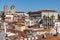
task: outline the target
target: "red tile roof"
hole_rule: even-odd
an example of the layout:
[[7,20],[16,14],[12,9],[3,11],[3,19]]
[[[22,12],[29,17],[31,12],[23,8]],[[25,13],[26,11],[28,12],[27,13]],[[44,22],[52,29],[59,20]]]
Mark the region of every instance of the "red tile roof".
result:
[[57,12],[54,10],[39,10],[41,11],[36,11],[39,12]]
[[60,20],[58,19],[56,19],[55,22],[60,22]]
[[50,32],[51,30],[52,29],[49,29],[45,30],[37,30],[37,32]]
[[0,32],[4,30],[0,28]]
[[18,33],[19,36],[26,37],[26,34],[24,32],[12,29],[8,29],[8,32],[17,33]]
[[54,10],[38,10],[40,11],[28,12],[30,14],[40,14],[42,12],[57,12]]
[[26,13],[24,12],[17,12],[16,10],[16,13]]

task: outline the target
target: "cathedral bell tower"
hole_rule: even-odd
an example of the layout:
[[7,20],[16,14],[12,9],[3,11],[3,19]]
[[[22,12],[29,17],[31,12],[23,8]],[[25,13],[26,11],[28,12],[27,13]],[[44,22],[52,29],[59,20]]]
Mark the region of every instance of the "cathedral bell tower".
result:
[[8,5],[4,5],[4,13],[5,15],[8,14]]
[[15,6],[13,4],[11,7],[11,13],[14,14],[15,12]]

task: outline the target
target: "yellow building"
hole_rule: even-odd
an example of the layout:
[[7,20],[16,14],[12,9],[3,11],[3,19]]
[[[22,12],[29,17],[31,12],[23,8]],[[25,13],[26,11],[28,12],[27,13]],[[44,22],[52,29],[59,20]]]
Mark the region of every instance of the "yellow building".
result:
[[26,30],[27,27],[25,26],[21,26],[20,29],[20,31],[22,31]]

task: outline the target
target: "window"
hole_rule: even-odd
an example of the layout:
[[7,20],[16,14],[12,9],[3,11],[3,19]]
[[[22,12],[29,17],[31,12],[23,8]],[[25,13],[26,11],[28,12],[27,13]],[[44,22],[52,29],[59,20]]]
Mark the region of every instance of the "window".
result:
[[0,27],[1,29],[1,25],[0,23]]
[[26,24],[29,24],[29,21],[27,21]]
[[14,25],[13,28],[14,29],[15,29]]

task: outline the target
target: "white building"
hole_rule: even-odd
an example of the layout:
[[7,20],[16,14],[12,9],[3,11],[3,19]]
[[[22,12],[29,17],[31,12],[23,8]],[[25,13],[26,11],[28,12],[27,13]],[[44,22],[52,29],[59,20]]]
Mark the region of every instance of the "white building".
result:
[[58,12],[57,12],[54,10],[41,10],[42,18],[44,17],[42,16],[50,16],[48,17],[54,16],[55,19],[58,19]]
[[60,21],[57,19],[56,18],[54,25],[54,27],[51,31],[52,34],[56,34],[56,32],[60,34]]
[[41,14],[43,19],[43,26],[46,26],[43,28],[48,28],[46,29],[50,28],[53,28],[55,20],[56,19],[58,19],[58,12],[57,12],[54,10],[41,10]]
[[25,26],[33,26],[35,24],[34,21],[34,20],[29,19],[25,19]]
[[31,17],[35,18],[35,22],[37,18],[37,21],[36,23],[39,25],[42,23],[38,22],[38,20],[42,19],[43,20],[43,24],[42,24],[44,28],[45,28],[49,29],[47,28],[53,28],[55,20],[56,19],[58,19],[58,12],[57,12],[54,10],[39,10],[41,11],[30,12],[28,13],[30,17]]
[[13,15],[8,14],[7,16],[6,14],[6,18],[5,21],[9,22],[13,22],[14,20],[13,19]]
[[58,19],[57,21],[56,19],[54,28],[56,29],[57,27],[57,32],[60,33],[60,21]]

